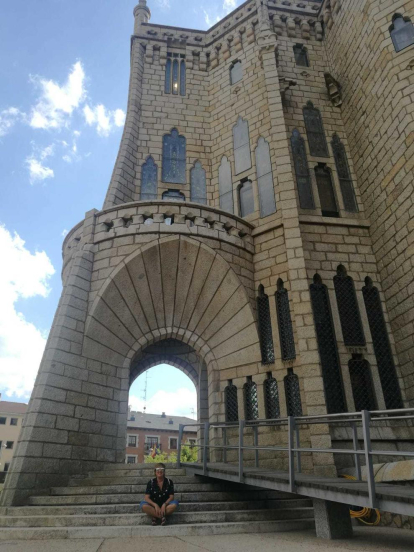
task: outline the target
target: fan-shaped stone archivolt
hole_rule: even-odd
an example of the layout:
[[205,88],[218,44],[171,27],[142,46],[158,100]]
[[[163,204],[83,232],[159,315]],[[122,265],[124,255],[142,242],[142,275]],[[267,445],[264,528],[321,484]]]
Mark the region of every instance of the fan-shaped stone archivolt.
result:
[[85,357],[120,367],[129,368],[132,360],[139,351],[151,344],[167,338],[175,338],[191,346],[206,363],[208,370],[235,367],[260,361],[258,336],[253,314],[247,294],[240,280],[227,262],[219,254],[204,244],[188,238],[175,236],[159,240],[155,240],[130,256],[110,275],[92,306],[87,320],[83,350]]

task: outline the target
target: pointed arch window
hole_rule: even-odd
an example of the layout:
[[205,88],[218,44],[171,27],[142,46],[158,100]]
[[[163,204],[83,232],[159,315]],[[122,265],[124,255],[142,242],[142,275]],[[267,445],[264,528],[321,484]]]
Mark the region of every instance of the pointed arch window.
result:
[[230,82],[232,86],[243,79],[243,69],[242,62],[238,60],[238,61],[233,62],[230,67]]
[[303,44],[296,44],[293,48],[296,66],[310,67],[307,49]]
[[319,164],[315,168],[315,173],[319,197],[323,216],[332,217],[339,217],[339,213],[334,189],[331,172],[325,164]]
[[392,19],[392,24],[389,28],[390,33],[394,47],[396,52],[399,52],[408,47],[414,44],[414,26],[409,17],[405,17],[401,14],[395,13]]
[[265,294],[263,285],[260,285],[258,291],[257,303],[259,335],[262,359],[262,364],[267,365],[275,362],[272,328],[268,295]]
[[252,164],[251,161],[251,157],[249,133],[249,129],[248,122],[240,116],[236,124],[233,128],[234,154],[235,158],[235,169],[236,175],[241,173],[251,168]]
[[254,205],[253,188],[252,183],[249,179],[245,179],[240,185],[238,189],[239,196],[240,216],[244,217],[254,212]]
[[243,387],[244,400],[245,416],[245,420],[255,420],[259,418],[258,400],[257,385],[252,379],[252,376],[247,376],[246,381]]
[[223,156],[219,169],[219,196],[220,208],[231,213],[234,213],[233,191],[231,165],[227,157]]
[[266,419],[275,419],[280,417],[280,410],[279,393],[277,381],[272,375],[272,371],[267,373],[267,378],[264,382],[264,393],[265,413]]
[[186,138],[178,133],[178,129],[173,128],[170,134],[164,135],[163,140],[163,153],[162,176],[162,181],[166,183],[172,183],[185,184],[186,180]]
[[289,368],[287,374],[284,379],[285,394],[286,398],[287,411],[287,415],[297,417],[303,415],[302,404],[301,400],[299,379],[297,375],[294,373],[293,368]]
[[308,101],[306,105],[303,109],[304,119],[308,140],[310,152],[311,155],[317,157],[329,157],[328,148],[321,115],[319,109],[315,108],[312,102]]
[[141,200],[152,200],[157,199],[158,173],[158,168],[154,161],[153,157],[149,156],[146,161],[142,166],[141,173],[141,192],[140,196]]
[[257,180],[259,196],[260,212],[260,217],[265,217],[276,212],[276,207],[274,187],[272,170],[269,143],[262,137],[260,137],[255,152],[256,162]]
[[347,271],[343,265],[339,265],[337,269],[337,274],[334,278],[334,285],[341,325],[345,345],[349,347],[361,347],[365,346],[366,342],[364,333],[353,279],[347,275]]
[[374,350],[377,362],[378,370],[387,410],[403,408],[403,403],[397,374],[390,343],[383,312],[382,305],[378,289],[373,284],[372,280],[368,276],[365,280],[365,285],[362,290],[367,314],[373,342]]
[[349,212],[358,212],[353,183],[351,176],[345,148],[338,135],[334,134],[331,143],[334,155],[336,167],[340,184],[345,210]]
[[201,162],[197,161],[194,165],[190,172],[190,193],[191,201],[201,203],[206,205],[207,203],[206,176],[206,172],[203,168]]
[[225,400],[225,414],[226,422],[235,422],[239,420],[238,411],[238,406],[237,387],[233,384],[232,380],[228,380],[228,384],[224,390]]
[[289,304],[288,291],[284,288],[284,284],[283,280],[279,278],[277,284],[277,290],[275,294],[277,316],[278,320],[278,323],[282,360],[291,360],[296,358],[295,344],[294,340],[293,329]]
[[331,309],[328,289],[322,282],[321,277],[316,273],[310,288],[310,292],[319,352],[320,357],[327,409],[328,414],[346,412],[346,404],[339,356]]
[[368,362],[361,356],[363,355],[354,354],[348,364],[352,390],[356,411],[368,410],[372,411],[377,409],[377,405],[374,390],[370,366]]
[[305,143],[298,130],[294,128],[291,138],[291,145],[296,177],[300,208],[305,209],[315,209],[314,197],[313,197],[311,177],[309,171]]
[[184,59],[182,59],[180,63],[180,94],[181,96],[185,96],[186,92],[186,63]]
[[165,79],[164,90],[166,94],[186,96],[186,66],[185,55],[183,54],[172,53],[168,52],[165,70]]

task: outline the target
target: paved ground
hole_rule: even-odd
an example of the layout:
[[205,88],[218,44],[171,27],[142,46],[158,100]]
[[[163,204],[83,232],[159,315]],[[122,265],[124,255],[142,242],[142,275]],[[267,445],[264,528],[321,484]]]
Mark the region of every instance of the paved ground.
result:
[[145,538],[70,540],[22,541],[0,542],[0,552],[258,552],[325,552],[353,551],[358,552],[412,552],[414,548],[414,531],[401,530],[382,528],[359,528],[355,528],[355,538],[350,541],[328,541],[317,539],[313,531],[288,533],[238,535],[231,535],[200,537]]

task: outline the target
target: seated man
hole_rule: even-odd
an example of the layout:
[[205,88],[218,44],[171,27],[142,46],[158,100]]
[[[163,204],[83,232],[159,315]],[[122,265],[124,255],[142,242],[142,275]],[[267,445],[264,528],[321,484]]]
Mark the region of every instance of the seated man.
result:
[[173,481],[165,477],[165,465],[159,462],[155,467],[155,477],[148,482],[144,501],[139,504],[142,511],[152,518],[152,524],[153,526],[157,525],[157,520],[160,519],[163,526],[167,523],[167,517],[175,512],[179,505],[178,501],[174,499],[174,486]]

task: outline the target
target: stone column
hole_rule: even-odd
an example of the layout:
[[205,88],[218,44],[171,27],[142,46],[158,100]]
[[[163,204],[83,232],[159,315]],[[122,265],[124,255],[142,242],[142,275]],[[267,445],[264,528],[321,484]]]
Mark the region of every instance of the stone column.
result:
[[135,20],[134,29],[134,34],[137,35],[140,33],[142,23],[148,23],[150,19],[151,15],[150,10],[147,5],[147,0],[139,0],[139,4],[135,7],[133,12]]
[[353,531],[349,508],[349,506],[345,504],[318,499],[314,499],[313,502],[314,508],[316,529],[317,537],[330,540],[339,539],[350,539],[353,535]]

